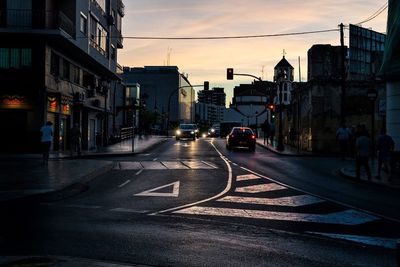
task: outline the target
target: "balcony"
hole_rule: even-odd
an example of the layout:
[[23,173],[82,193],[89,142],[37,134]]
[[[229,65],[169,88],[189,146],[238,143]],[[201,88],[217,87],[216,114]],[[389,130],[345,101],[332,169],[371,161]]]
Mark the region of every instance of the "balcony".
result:
[[49,30],[60,29],[64,31],[68,34],[73,37],[75,36],[75,31],[74,22],[66,15],[61,11],[54,10],[48,11],[41,10],[19,9],[0,9],[0,28],[16,29],[23,30],[27,30],[31,29],[42,30],[40,29]]

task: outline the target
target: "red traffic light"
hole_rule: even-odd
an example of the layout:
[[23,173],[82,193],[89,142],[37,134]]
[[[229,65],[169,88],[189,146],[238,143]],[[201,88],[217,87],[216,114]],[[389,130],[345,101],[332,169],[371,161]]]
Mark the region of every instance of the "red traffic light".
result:
[[234,74],[233,68],[227,68],[227,80],[233,80],[233,76]]
[[275,109],[275,105],[273,104],[267,104],[267,108],[272,111],[276,110]]

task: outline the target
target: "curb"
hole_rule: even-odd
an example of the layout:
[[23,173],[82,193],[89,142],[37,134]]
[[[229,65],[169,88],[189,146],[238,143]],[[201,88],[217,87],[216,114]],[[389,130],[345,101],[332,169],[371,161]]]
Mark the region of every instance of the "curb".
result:
[[262,144],[263,143],[257,142],[256,143],[257,145],[274,153],[278,155],[290,157],[324,157],[328,158],[337,157],[337,155],[333,155],[315,154],[306,154],[302,153],[296,154],[290,154],[282,152],[280,152],[276,150],[271,148],[270,146]]
[[399,186],[396,186],[384,183],[379,183],[371,181],[368,181],[368,179],[362,179],[364,178],[358,179],[354,176],[347,174],[344,167],[341,168],[336,171],[340,174],[339,175],[347,179],[351,180],[355,182],[362,183],[370,185],[377,186],[385,188],[391,188],[389,189],[399,190],[400,188]]

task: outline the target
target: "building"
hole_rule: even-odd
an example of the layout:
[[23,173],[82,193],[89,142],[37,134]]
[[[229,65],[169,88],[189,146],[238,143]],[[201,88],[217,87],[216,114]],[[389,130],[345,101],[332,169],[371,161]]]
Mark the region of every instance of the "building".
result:
[[194,121],[195,113],[195,108],[194,104],[195,94],[194,90],[188,79],[188,77],[179,72],[178,66],[146,66],[144,67],[124,68],[123,79],[123,83],[127,85],[136,84],[140,84],[140,100],[145,106],[146,110],[157,114],[160,118],[156,125],[165,130],[169,119],[170,125],[176,125],[180,123],[188,123]]
[[349,63],[348,74],[348,80],[371,80],[378,72],[383,61],[383,57],[386,35],[375,31],[350,24],[349,31],[349,55],[348,59]]
[[329,44],[316,44],[311,47],[308,51],[308,81],[315,80],[336,80],[341,78],[341,46],[333,46]]
[[223,120],[225,107],[226,103],[226,95],[223,88],[216,87],[211,90],[205,89],[199,91],[197,95],[198,99],[196,105],[196,122],[209,125]]
[[62,0],[37,1],[31,0],[0,0],[0,83],[0,118],[7,131],[2,131],[1,151],[12,151],[17,152],[40,151],[40,127],[47,121],[53,122],[54,138],[53,150],[63,151],[69,148],[68,135],[73,123],[79,123],[82,131],[82,149],[94,149],[108,137],[109,93],[113,83],[119,80],[117,69],[117,49],[122,48],[121,21],[124,14],[124,6],[121,0],[76,0],[72,1]]

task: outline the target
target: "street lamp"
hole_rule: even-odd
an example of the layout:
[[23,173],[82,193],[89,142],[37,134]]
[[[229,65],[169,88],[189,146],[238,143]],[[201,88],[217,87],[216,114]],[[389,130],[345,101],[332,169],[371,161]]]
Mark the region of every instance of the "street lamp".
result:
[[255,124],[256,137],[258,137],[258,111],[255,111],[255,115],[256,125]]
[[285,71],[281,69],[279,73],[277,78],[279,87],[279,125],[278,142],[277,149],[278,151],[282,151],[284,150],[283,137],[282,116],[283,104],[282,100],[283,96],[283,82],[286,76],[286,75]]

